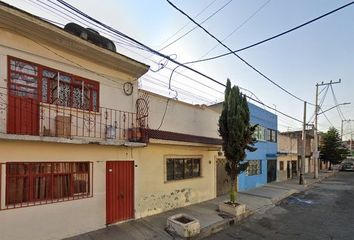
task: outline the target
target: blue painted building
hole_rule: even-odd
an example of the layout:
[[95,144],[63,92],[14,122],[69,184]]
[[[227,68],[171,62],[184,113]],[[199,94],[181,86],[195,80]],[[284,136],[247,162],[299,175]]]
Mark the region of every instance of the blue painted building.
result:
[[277,115],[270,112],[251,103],[249,103],[250,116],[250,120],[252,124],[260,124],[254,136],[259,140],[256,144],[257,150],[254,152],[248,152],[246,158],[249,162],[249,166],[247,171],[239,175],[238,180],[238,187],[239,191],[242,191],[257,187],[276,180],[276,168],[277,164],[276,160],[277,148]]

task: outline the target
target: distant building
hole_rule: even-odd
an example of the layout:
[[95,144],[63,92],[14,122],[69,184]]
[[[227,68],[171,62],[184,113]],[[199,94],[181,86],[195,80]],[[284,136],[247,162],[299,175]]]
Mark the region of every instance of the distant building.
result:
[[[313,134],[313,130],[306,130],[306,135],[305,156],[305,173],[310,173],[314,171],[313,160],[313,154],[314,144],[313,140],[314,136]],[[302,146],[302,131],[286,131],[288,132],[284,132],[280,133],[284,136],[287,136],[292,138],[296,138],[297,146],[297,163],[296,168],[297,166],[297,173],[299,170],[301,158]],[[278,169],[280,170],[280,164]]]
[[298,174],[298,138],[296,134],[286,133],[278,133],[278,164],[277,168],[278,176],[277,181],[281,181],[296,177]]

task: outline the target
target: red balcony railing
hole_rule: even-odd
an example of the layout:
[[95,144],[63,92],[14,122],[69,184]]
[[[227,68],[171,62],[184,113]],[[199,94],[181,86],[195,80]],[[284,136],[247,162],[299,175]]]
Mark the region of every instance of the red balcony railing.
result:
[[84,139],[89,138],[93,141],[97,140],[118,141],[147,142],[146,132],[147,124],[147,116],[139,116],[135,113],[108,108],[101,107],[96,111],[92,111],[58,105],[54,104],[40,103],[28,98],[14,97],[10,97],[7,106],[7,133],[11,134],[28,135],[34,135],[48,137],[57,137],[73,139],[78,138]]

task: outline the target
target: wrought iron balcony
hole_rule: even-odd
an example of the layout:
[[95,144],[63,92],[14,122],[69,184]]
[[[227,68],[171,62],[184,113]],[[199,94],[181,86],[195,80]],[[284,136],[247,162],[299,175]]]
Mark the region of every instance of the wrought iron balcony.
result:
[[87,139],[91,142],[100,141],[98,142],[107,141],[112,143],[133,142],[137,142],[146,143],[148,139],[146,135],[147,121],[147,116],[142,116],[135,113],[108,108],[100,107],[95,111],[85,110],[77,108],[52,104],[38,102],[30,98],[23,98],[17,97],[12,100],[10,96],[9,101],[6,105],[7,113],[7,117],[6,126],[2,127],[7,134],[40,136],[43,137],[53,137],[71,139]]

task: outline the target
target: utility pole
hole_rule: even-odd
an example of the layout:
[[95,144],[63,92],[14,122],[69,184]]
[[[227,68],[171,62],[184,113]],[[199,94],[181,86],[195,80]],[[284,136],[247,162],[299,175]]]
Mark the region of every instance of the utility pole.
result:
[[304,112],[303,121],[302,138],[302,147],[301,156],[300,173],[299,184],[302,185],[306,184],[305,183],[304,175],[305,171],[305,159],[306,141],[306,107],[307,103],[305,100],[304,105]]
[[348,119],[344,119],[343,121],[342,119],[341,130],[341,137],[342,143],[344,139],[343,138],[344,133],[343,132],[343,123],[349,123],[350,125],[350,130],[349,137],[350,137],[349,141],[350,157],[352,153],[352,138],[353,136],[351,130],[351,122],[354,121],[354,120]]
[[350,133],[350,149],[349,147],[350,151],[350,156],[352,156],[352,141],[353,135],[354,134]]
[[321,86],[327,86],[329,85],[341,83],[341,79],[338,79],[340,80],[336,82],[330,81],[329,83],[325,83],[323,82],[319,84],[317,82],[316,86],[316,90],[315,107],[315,114],[314,133],[314,149],[313,153],[314,165],[314,178],[317,179],[318,177],[319,171],[318,173],[319,160],[318,141],[318,130],[317,126],[318,122],[318,113],[319,109],[318,102],[318,88]]
[[343,121],[346,121],[342,119],[341,122],[341,140],[343,143]]
[[318,147],[317,129],[318,113],[318,89],[319,85],[317,82],[316,87],[316,92],[315,109],[315,114],[314,131],[314,149],[313,153],[314,167],[314,178],[317,179],[318,177],[317,155]]

